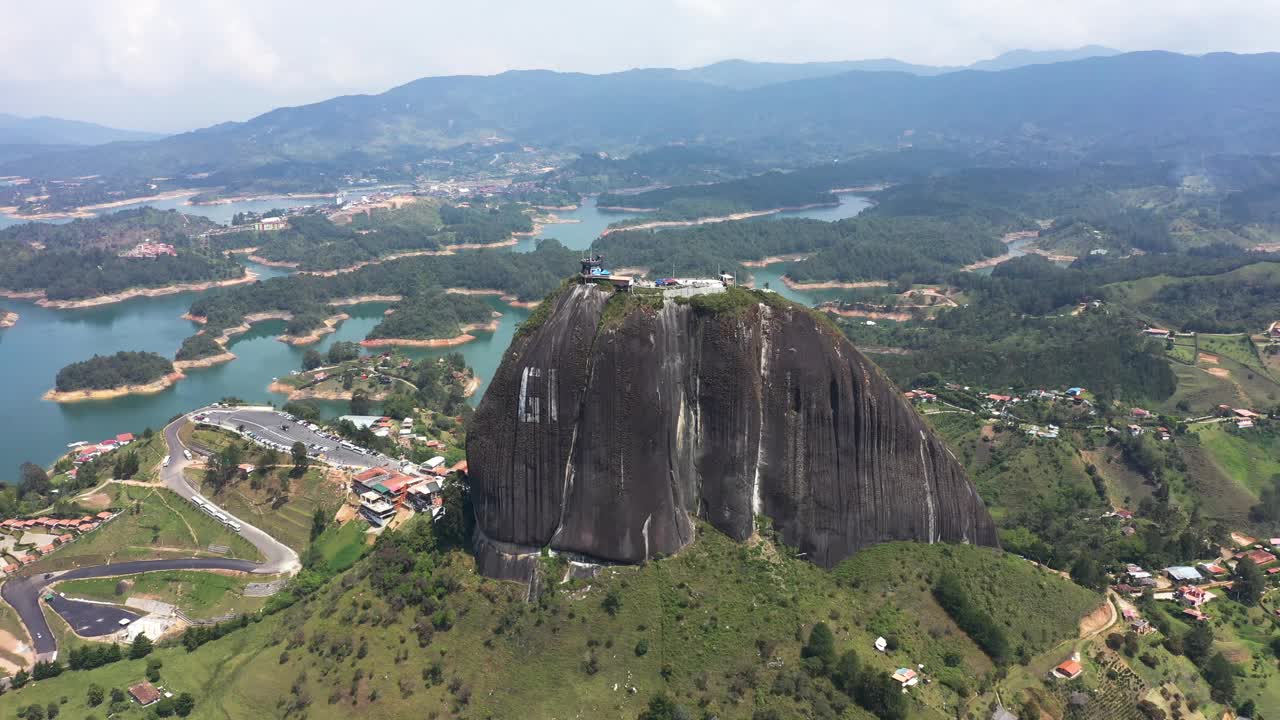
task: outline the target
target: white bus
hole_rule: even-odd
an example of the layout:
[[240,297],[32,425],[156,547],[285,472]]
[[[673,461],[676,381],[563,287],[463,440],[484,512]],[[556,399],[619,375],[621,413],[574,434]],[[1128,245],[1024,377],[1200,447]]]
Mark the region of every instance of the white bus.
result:
[[190,450],[184,449],[183,453],[185,458],[189,461],[192,460],[192,454]]
[[171,460],[171,456],[169,455],[165,455],[162,462],[164,467],[168,467],[170,464]]

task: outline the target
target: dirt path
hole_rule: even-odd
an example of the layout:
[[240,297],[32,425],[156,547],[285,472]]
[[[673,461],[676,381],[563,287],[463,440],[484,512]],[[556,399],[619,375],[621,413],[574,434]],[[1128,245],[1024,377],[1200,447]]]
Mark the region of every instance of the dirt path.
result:
[[177,512],[169,503],[163,495],[153,491],[150,495],[154,495],[158,497],[163,504],[173,512],[181,520],[188,530],[192,539],[194,545],[199,546],[199,540],[193,528],[182,513]]
[[1089,614],[1082,618],[1079,624],[1078,638],[1083,641],[1094,637],[1110,628],[1117,622],[1118,614],[1109,592],[1108,592],[1104,605],[1099,607]]

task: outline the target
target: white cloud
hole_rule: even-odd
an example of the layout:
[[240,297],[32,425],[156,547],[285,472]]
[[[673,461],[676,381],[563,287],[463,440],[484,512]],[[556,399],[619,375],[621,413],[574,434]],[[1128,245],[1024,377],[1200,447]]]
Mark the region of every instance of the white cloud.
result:
[[1096,43],[1127,49],[1265,51],[1280,34],[1280,3],[1239,0],[967,0],[609,0],[504,0],[272,0],[55,0],[0,0],[0,108],[7,112],[60,115],[137,128],[178,129],[248,117],[276,106],[315,101],[341,93],[376,92],[424,75],[497,72],[515,67],[603,72],[643,66],[692,66],[730,57],[790,61],[892,57],[920,63],[963,64],[1015,48],[1060,48]]

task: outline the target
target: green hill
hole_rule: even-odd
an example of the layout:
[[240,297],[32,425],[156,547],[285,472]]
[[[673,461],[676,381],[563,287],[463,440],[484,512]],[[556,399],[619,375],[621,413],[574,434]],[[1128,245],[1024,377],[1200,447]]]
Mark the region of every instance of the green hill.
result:
[[[782,717],[871,717],[824,678],[800,671],[802,645],[816,622],[830,626],[838,653],[854,648],[872,679],[899,667],[923,663],[932,681],[909,695],[910,717],[947,718],[957,703],[972,702],[1000,676],[989,658],[959,629],[933,598],[931,589],[945,571],[962,578],[966,594],[1003,626],[1016,652],[1039,654],[1075,637],[1077,621],[1099,604],[1099,596],[1014,556],[983,548],[899,543],[869,548],[829,573],[764,540],[739,546],[705,525],[695,545],[679,555],[637,567],[604,568],[594,579],[542,583],[531,602],[520,585],[480,578],[465,553],[414,552],[432,543],[411,527],[383,540],[364,560],[283,611],[263,616],[188,653],[181,645],[158,649],[165,688],[196,695],[195,717],[349,717],[353,712],[385,718],[460,717],[637,717],[651,697],[662,692],[684,707],[723,718]],[[67,698],[61,712],[70,718],[107,711],[85,706],[85,688],[92,682],[109,689],[141,680],[142,661],[121,661],[93,671],[67,672],[0,697],[0,713]],[[542,565],[549,578],[560,579],[568,566],[547,558]],[[883,634],[896,647],[886,656],[872,650],[872,641]],[[133,707],[119,716],[144,716]]]

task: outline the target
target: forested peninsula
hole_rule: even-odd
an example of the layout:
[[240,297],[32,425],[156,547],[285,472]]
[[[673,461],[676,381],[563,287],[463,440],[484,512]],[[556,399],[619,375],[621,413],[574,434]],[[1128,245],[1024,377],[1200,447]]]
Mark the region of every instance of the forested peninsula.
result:
[[169,360],[155,353],[134,351],[122,351],[110,356],[96,355],[90,359],[73,363],[62,368],[57,374],[54,388],[45,394],[45,399],[60,402],[73,402],[82,400],[107,399],[130,394],[146,394],[158,392],[168,387],[182,377]]
[[448,205],[429,199],[402,198],[394,207],[371,209],[346,215],[339,213],[331,220],[320,214],[306,214],[289,217],[287,227],[281,230],[240,232],[220,235],[216,240],[217,246],[224,249],[252,248],[252,258],[267,264],[291,267],[303,272],[326,273],[351,270],[395,257],[430,254],[446,254],[459,247],[496,246],[512,242],[514,234],[532,232],[533,224],[525,206],[517,203],[506,203],[492,206]]
[[[398,310],[387,319],[391,323],[375,330],[381,338],[399,337],[422,338],[457,336],[437,334],[450,332],[455,327],[488,320],[478,310],[483,301],[463,295],[437,293],[441,287],[480,291],[495,290],[513,297],[515,302],[539,300],[576,269],[578,254],[553,241],[544,241],[530,253],[487,250],[432,257],[412,257],[336,275],[294,275],[231,288],[221,288],[206,293],[193,303],[187,315],[204,325],[200,333],[215,337],[257,317],[287,317],[286,333],[291,336],[303,335],[322,327],[333,314],[332,304],[348,304],[352,298],[396,296],[408,311]],[[430,316],[443,312],[444,317],[413,319],[419,315]],[[438,296],[430,305],[417,298]],[[210,348],[201,342],[205,353]]]
[[218,226],[207,219],[144,207],[64,224],[29,223],[0,230],[0,293],[34,299],[43,305],[59,308],[78,307],[120,301],[130,297],[202,289],[224,283],[244,282],[251,279],[241,264],[219,252],[207,250],[192,239],[198,233]]
[[496,329],[496,319],[489,303],[480,297],[447,293],[440,290],[432,290],[415,297],[406,298],[394,307],[392,312],[370,331],[364,344],[368,346],[393,345],[437,347],[461,344],[473,339],[471,331]]

